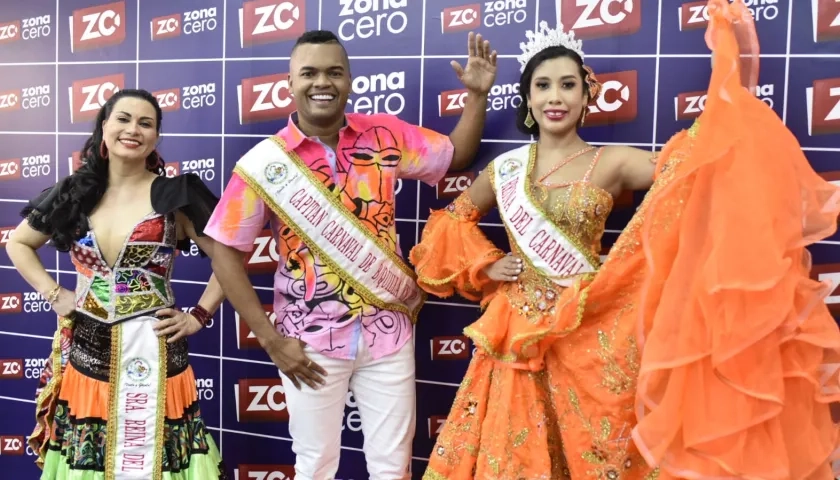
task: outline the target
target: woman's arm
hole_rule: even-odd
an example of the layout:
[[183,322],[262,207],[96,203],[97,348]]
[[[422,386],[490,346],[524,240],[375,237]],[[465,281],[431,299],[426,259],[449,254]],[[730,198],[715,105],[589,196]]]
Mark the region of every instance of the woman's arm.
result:
[[45,268],[36,252],[41,247],[46,244],[50,237],[37,231],[30,226],[27,220],[23,220],[13,232],[6,246],[7,253],[15,268],[29,285],[38,292],[50,303],[57,314],[64,316],[71,314],[75,309],[75,298],[73,292],[60,287],[53,276]]
[[[210,278],[206,287],[195,308],[188,314],[172,308],[163,309],[156,312],[158,316],[167,316],[171,318],[159,321],[155,328],[159,336],[172,335],[167,342],[171,343],[181,338],[198,332],[209,320],[220,307],[225,297],[221,286],[213,273]],[[194,241],[199,248],[212,258],[216,242],[210,237],[197,235],[193,223],[180,211],[176,213],[177,230],[185,236]]]

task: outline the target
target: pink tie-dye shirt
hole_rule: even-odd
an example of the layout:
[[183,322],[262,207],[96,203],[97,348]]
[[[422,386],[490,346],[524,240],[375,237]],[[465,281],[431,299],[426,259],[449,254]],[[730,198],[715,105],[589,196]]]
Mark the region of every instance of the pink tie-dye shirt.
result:
[[[334,358],[355,359],[359,334],[363,336],[374,358],[379,358],[398,351],[411,337],[413,328],[406,314],[381,310],[366,302],[284,226],[259,197],[238,175],[233,174],[205,230],[206,234],[221,243],[244,252],[252,251],[256,240],[269,222],[277,243],[280,260],[274,277],[276,329],[284,335],[299,338],[323,354]],[[398,178],[419,180],[431,185],[436,184],[447,171],[453,158],[454,148],[448,137],[424,128],[409,124],[391,115],[346,114],[346,125],[340,131],[336,152],[314,138],[308,138],[295,126],[293,113],[286,127],[277,134],[310,168],[331,191],[338,189],[342,201],[367,227],[399,254],[394,218],[395,185]]]

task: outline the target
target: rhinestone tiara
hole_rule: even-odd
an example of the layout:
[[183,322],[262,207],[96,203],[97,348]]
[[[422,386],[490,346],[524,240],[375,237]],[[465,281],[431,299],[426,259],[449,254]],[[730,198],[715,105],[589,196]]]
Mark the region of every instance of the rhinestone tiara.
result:
[[564,32],[562,25],[555,29],[550,29],[546,21],[539,22],[539,29],[535,32],[529,30],[526,31],[527,43],[521,41],[520,46],[523,53],[516,57],[520,64],[520,72],[522,72],[530,59],[539,52],[546,48],[554,46],[563,46],[575,52],[583,59],[582,41],[575,39],[574,31]]

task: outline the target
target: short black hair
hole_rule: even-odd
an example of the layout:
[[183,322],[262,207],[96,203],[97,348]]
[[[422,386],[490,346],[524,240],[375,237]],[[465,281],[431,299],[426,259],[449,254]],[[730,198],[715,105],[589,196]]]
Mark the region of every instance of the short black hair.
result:
[[299,46],[305,44],[326,44],[333,43],[337,44],[341,47],[349,61],[349,57],[344,46],[336,35],[332,32],[328,30],[310,30],[301,35],[296,41],[294,46],[292,52]]

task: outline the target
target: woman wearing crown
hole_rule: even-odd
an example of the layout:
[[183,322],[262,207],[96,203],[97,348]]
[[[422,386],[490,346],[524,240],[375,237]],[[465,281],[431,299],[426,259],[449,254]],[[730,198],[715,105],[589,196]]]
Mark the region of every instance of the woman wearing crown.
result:
[[[591,148],[577,135],[588,105],[600,89],[573,34],[545,26],[522,45],[521,107],[516,125],[539,140],[501,155],[491,162],[468,190],[444,210],[432,212],[420,243],[410,254],[423,289],[442,297],[456,293],[482,303],[484,314],[464,331],[478,346],[432,454],[424,479],[542,479],[743,478],[782,479],[829,478],[833,452],[839,448],[837,427],[831,422],[828,403],[840,400],[838,375],[840,332],[821,300],[826,288],[808,278],[809,258],[804,246],[831,234],[836,227],[840,191],[813,173],[794,139],[774,113],[748,91],[757,78],[757,47],[752,19],[742,0],[709,0],[710,24],[706,39],[715,56],[705,112],[689,130],[677,133],[658,155],[626,147]],[[599,265],[600,240],[613,198],[623,190],[651,189],[603,264]],[[484,237],[476,224],[493,206],[499,209],[513,252],[507,256]]]

